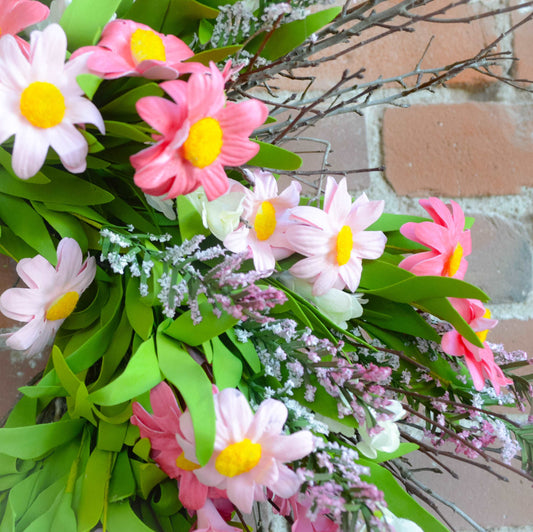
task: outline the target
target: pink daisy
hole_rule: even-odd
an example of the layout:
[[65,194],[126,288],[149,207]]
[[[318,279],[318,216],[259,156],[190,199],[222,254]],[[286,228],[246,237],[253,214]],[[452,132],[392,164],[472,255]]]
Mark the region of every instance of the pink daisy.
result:
[[224,90],[224,76],[212,62],[209,72],[192,74],[188,82],[179,80],[165,82],[160,85],[174,101],[158,97],[142,97],[137,103],[138,114],[159,133],[155,138],[156,144],[132,156],[130,160],[136,171],[134,178],[137,185],[147,194],[172,198],[191,192],[202,185],[209,201],[225,193],[229,185],[223,166],[240,166],[257,154],[259,146],[248,139],[254,129],[264,122],[268,114],[267,106],[255,99],[237,103],[226,101]]
[[406,223],[401,227],[400,231],[406,238],[430,248],[430,251],[413,254],[402,261],[399,266],[416,275],[430,275],[452,277],[463,280],[468,264],[464,257],[468,256],[471,252],[471,237],[470,230],[464,231],[465,219],[463,211],[456,202],[451,201],[449,207],[436,197],[419,200],[420,205],[426,210],[434,221],[417,223],[413,222]]
[[[214,396],[216,419],[216,434],[213,454],[207,465],[195,471],[197,478],[204,484],[226,490],[229,500],[244,513],[250,513],[254,500],[265,500],[265,488],[270,489],[274,494],[287,498],[295,494],[301,483],[296,473],[283,464],[302,458],[311,452],[314,446],[312,434],[308,431],[302,431],[289,435],[282,434],[283,426],[287,417],[287,409],[280,401],[269,399],[263,402],[254,415],[244,395],[238,389],[226,388]],[[184,438],[177,438],[188,459],[194,455],[192,424],[188,419],[184,425],[185,413],[180,424]]]
[[209,499],[207,499],[205,505],[197,511],[197,522],[195,530],[197,532],[242,532],[242,528],[237,528],[228,524],[221,515],[213,502]]
[[2,117],[0,124],[0,144],[15,134],[12,158],[13,171],[24,180],[36,174],[44,163],[50,145],[57,153],[62,163],[70,172],[77,173],[85,171],[88,144],[81,132],[76,128],[76,124],[93,123],[104,133],[104,123],[96,106],[85,97],[76,80],[77,75],[88,72],[86,65],[87,56],[81,56],[64,64],[67,45],[66,35],[60,25],[52,24],[42,32],[32,31],[29,59],[22,53],[13,36],[7,35],[0,39],[0,113]]
[[6,316],[17,321],[28,322],[22,328],[8,336],[6,344],[13,349],[27,351],[28,356],[41,352],[53,338],[65,319],[73,312],[81,294],[93,281],[96,271],[95,258],[90,257],[83,261],[81,249],[74,239],[65,238],[60,241],[57,250],[57,264],[55,268],[41,255],[20,260],[16,268],[17,273],[29,288],[12,288],[5,291],[0,297],[0,311]]
[[369,201],[364,193],[353,203],[348,191],[345,177],[337,184],[333,177],[328,177],[325,193],[323,210],[309,206],[296,207],[292,212],[292,218],[301,223],[290,227],[286,234],[289,244],[293,250],[307,257],[293,265],[289,271],[293,276],[309,280],[313,285],[312,296],[319,296],[325,294],[332,288],[342,289],[346,287],[354,293],[359,284],[362,270],[362,259],[375,259],[382,255],[386,242],[386,237],[381,231],[364,231],[381,216],[384,206],[384,201]]
[[442,349],[448,354],[454,356],[463,356],[468,369],[471,375],[476,389],[480,390],[484,387],[485,379],[489,379],[497,393],[500,394],[500,387],[512,384],[512,380],[506,377],[499,366],[495,363],[493,353],[485,342],[488,330],[494,328],[498,322],[491,318],[490,311],[484,307],[480,301],[472,299],[449,298],[454,307],[476,333],[483,344],[484,348],[479,348],[468,341],[455,330],[445,333],[442,338]]
[[106,79],[114,79],[126,76],[140,76],[151,79],[169,80],[175,79],[181,74],[201,70],[206,70],[204,66],[197,63],[183,63],[183,61],[193,56],[193,52],[184,42],[174,35],[165,35],[155,31],[147,25],[129,20],[117,19],[108,23],[105,27],[98,45],[82,48],[74,54],[92,52],[88,61],[91,72]]
[[248,251],[253,258],[254,266],[257,271],[269,271],[275,269],[275,261],[285,258],[293,253],[287,241],[285,234],[288,225],[294,223],[289,218],[290,210],[298,205],[300,197],[301,185],[294,181],[279,194],[276,180],[271,173],[259,170],[247,171],[247,176],[255,182],[254,191],[246,189],[241,218],[245,223],[224,238],[224,245],[230,250],[237,253]]
[[338,532],[339,526],[325,515],[327,513],[321,509],[313,521],[308,516],[308,512],[311,507],[311,500],[307,495],[299,493],[287,499],[283,499],[279,497],[275,497],[273,501],[279,509],[279,514],[285,516],[293,514],[293,523],[291,527],[291,532]]
[[184,507],[190,510],[199,510],[205,505],[208,494],[220,497],[222,493],[211,489],[199,482],[193,472],[200,467],[194,456],[194,461],[186,460],[182,447],[178,444],[177,435],[181,435],[180,422],[182,414],[175,397],[168,383],[162,382],[150,391],[150,398],[153,414],[149,414],[139,403],[132,403],[133,413],[131,423],[139,427],[141,438],[149,438],[151,446],[151,457],[170,478],[178,479],[179,485],[179,498]]
[[15,36],[17,42],[26,55],[29,53],[29,43],[16,35],[26,28],[30,26],[46,19],[49,13],[49,8],[40,2],[31,0],[2,0],[0,3],[0,35],[11,35]]

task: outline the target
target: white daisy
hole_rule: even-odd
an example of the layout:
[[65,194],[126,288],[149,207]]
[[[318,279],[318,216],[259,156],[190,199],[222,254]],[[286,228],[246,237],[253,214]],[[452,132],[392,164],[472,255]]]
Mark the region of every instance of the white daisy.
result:
[[24,56],[14,37],[5,34],[0,40],[0,126],[0,144],[15,134],[12,158],[13,171],[22,179],[28,179],[37,173],[44,163],[50,145],[55,150],[66,169],[74,173],[82,172],[86,169],[87,141],[74,124],[93,123],[103,134],[104,130],[103,120],[95,105],[86,98],[76,81],[77,75],[89,72],[86,65],[87,55],[80,56],[64,64],[67,42],[65,33],[59,25],[53,23],[42,32],[36,31],[31,34],[29,59]]

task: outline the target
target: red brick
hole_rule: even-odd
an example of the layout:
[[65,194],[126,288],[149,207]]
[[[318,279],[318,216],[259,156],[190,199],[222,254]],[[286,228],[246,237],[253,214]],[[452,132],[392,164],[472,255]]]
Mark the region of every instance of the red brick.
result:
[[532,186],[533,146],[531,139],[533,132],[533,106],[470,102],[461,104],[416,105],[406,109],[391,108],[385,111],[383,126],[383,137],[386,169],[385,174],[397,194],[416,196],[432,194],[448,196],[468,196],[518,194],[521,186]]
[[[316,81],[311,85],[314,90],[324,90],[330,88],[333,83],[339,80],[344,70],[348,69],[352,74],[364,66],[364,82],[373,81],[379,77],[388,78],[411,72],[422,58],[421,68],[433,68],[440,67],[473,57],[497,37],[491,18],[486,18],[467,24],[457,23],[453,24],[417,22],[413,25],[415,32],[397,32],[363,46],[330,62],[324,63],[312,69],[298,71],[294,74],[306,76],[316,76]],[[492,83],[493,79],[471,70],[462,73],[447,83],[451,86],[458,85],[467,85],[479,87]],[[373,28],[350,40],[350,44],[344,43],[320,55],[330,55],[357,43],[366,41],[384,32],[383,28]],[[480,4],[459,5],[438,18],[463,18],[478,13]],[[448,0],[435,0],[426,6],[412,11],[418,15],[434,11],[449,4]],[[308,82],[289,83],[285,80],[276,80],[275,85],[292,90],[303,90]],[[378,7],[382,9],[390,8],[393,2],[386,2]],[[390,21],[391,25],[404,23],[405,19]],[[407,85],[413,85],[416,79],[412,77],[406,80]],[[424,52],[431,40],[431,44],[424,57]]]
[[[515,65],[514,74],[517,79],[525,79],[533,82],[533,20],[530,20],[516,29],[513,34],[514,48],[514,55],[518,60]],[[514,25],[533,12],[532,7],[529,8],[522,8],[517,11],[513,12],[512,19]]]

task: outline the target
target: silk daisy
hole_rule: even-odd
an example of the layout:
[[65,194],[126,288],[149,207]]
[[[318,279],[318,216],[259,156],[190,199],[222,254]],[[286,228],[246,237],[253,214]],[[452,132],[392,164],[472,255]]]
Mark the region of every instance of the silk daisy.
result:
[[419,200],[420,205],[426,210],[434,222],[408,222],[401,227],[400,232],[407,238],[428,247],[429,251],[413,254],[405,259],[398,265],[416,275],[429,275],[453,277],[459,279],[463,279],[469,263],[465,259],[471,252],[471,236],[469,230],[465,231],[465,216],[459,205],[451,200],[449,207],[441,200],[435,197]]
[[86,64],[87,56],[81,56],[65,64],[64,60],[67,47],[66,35],[60,25],[52,24],[42,32],[34,31],[31,36],[29,59],[25,57],[13,37],[8,34],[0,39],[0,113],[2,117],[0,124],[0,144],[15,134],[12,158],[13,171],[22,179],[30,178],[37,173],[44,163],[50,146],[55,150],[66,169],[74,173],[85,171],[88,143],[74,124],[93,123],[103,134],[104,125],[101,115],[95,105],[83,96],[83,92],[76,81],[77,75],[88,72]]
[[95,46],[81,48],[76,54],[91,51],[88,63],[91,72],[106,79],[114,79],[126,76],[140,76],[150,79],[168,80],[175,79],[181,74],[205,70],[203,65],[196,63],[183,63],[183,61],[193,56],[193,51],[179,38],[171,34],[165,35],[155,31],[147,25],[129,20],[117,19],[108,23],[103,30],[99,44]]
[[[310,453],[314,449],[313,435],[308,431],[301,431],[288,435],[283,434],[282,430],[288,414],[285,404],[273,399],[264,400],[254,415],[243,393],[236,389],[228,388],[214,395],[216,419],[216,434],[213,454],[206,466],[194,471],[198,479],[204,484],[226,490],[229,500],[244,513],[250,513],[254,500],[265,500],[265,488],[269,489],[276,495],[287,498],[295,494],[301,483],[299,476],[284,463],[300,459]],[[187,458],[194,458],[194,447],[189,443],[193,440],[192,423],[185,413],[180,424],[186,442],[178,436],[178,441],[183,448]]]
[[136,171],[134,181],[145,193],[170,198],[189,193],[203,186],[208,200],[213,200],[226,192],[229,186],[228,179],[224,170],[224,166],[241,166],[258,153],[259,146],[248,138],[254,130],[264,122],[268,114],[267,106],[255,99],[236,103],[226,101],[224,90],[224,76],[212,62],[209,71],[192,74],[187,82],[181,80],[167,81],[160,85],[174,101],[158,97],[143,97],[136,103],[139,116],[160,133],[153,138],[158,142],[133,156],[129,159]]
[[260,271],[269,271],[275,269],[275,261],[285,258],[293,253],[288,243],[285,235],[287,228],[292,222],[289,217],[291,210],[298,205],[300,198],[301,185],[294,181],[279,194],[276,180],[271,173],[259,170],[251,171],[247,170],[247,175],[255,184],[253,191],[246,189],[241,217],[245,222],[224,239],[224,245],[230,250],[237,253],[248,251],[253,259],[255,270]]
[[338,185],[332,177],[328,177],[325,192],[323,210],[310,206],[300,206],[292,210],[292,218],[300,223],[289,227],[286,234],[289,244],[293,250],[307,257],[299,261],[290,268],[290,273],[296,277],[306,279],[313,284],[312,296],[319,296],[325,294],[332,288],[342,289],[346,288],[355,293],[360,281],[363,259],[376,259],[382,255],[387,239],[382,231],[364,231],[381,216],[384,206],[384,201],[369,201],[364,193],[353,203],[344,177]]
[[480,301],[472,299],[448,298],[453,306],[471,327],[483,344],[483,348],[478,347],[467,340],[454,329],[445,333],[442,338],[442,348],[448,355],[464,357],[465,363],[471,375],[476,389],[480,390],[484,387],[485,379],[489,380],[498,394],[500,393],[500,387],[514,383],[511,379],[507,378],[495,361],[493,352],[488,346],[486,342],[488,331],[496,326],[498,322],[491,318],[490,312]]
[[74,310],[80,296],[93,281],[96,271],[95,259],[89,256],[84,262],[81,250],[75,239],[65,238],[60,241],[57,250],[57,264],[55,268],[41,255],[20,260],[15,269],[28,288],[9,288],[0,297],[0,311],[7,317],[27,324],[7,337],[6,344],[13,349],[26,351],[29,356],[42,351],[53,338],[64,321]]

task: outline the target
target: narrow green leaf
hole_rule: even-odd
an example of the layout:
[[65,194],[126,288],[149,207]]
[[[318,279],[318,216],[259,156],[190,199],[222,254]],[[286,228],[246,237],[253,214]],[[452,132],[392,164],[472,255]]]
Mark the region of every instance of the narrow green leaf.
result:
[[143,23],[149,26],[155,30],[160,31],[162,27],[164,19],[168,11],[170,3],[170,0],[136,0],[128,11],[124,14],[124,18]]
[[111,470],[113,455],[111,452],[94,449],[88,460],[83,479],[79,509],[77,513],[78,521],[78,532],[88,532],[98,524],[106,503],[106,496]]
[[218,336],[211,340],[213,348],[213,371],[216,385],[220,389],[237,387],[241,379],[243,368],[242,363],[223,343]]
[[111,117],[121,118],[138,117],[136,110],[136,104],[139,99],[146,96],[163,96],[164,92],[155,82],[148,82],[133,89],[118,97],[102,107],[101,112],[106,118]]
[[250,139],[259,144],[260,149],[256,156],[246,163],[250,166],[254,166],[282,170],[296,170],[302,166],[302,158],[290,151],[274,145],[252,139]]
[[114,466],[110,483],[108,500],[111,503],[117,502],[134,496],[136,491],[136,485],[127,451],[123,451],[118,455]]
[[108,508],[108,516],[107,523],[109,532],[122,532],[126,531],[131,532],[153,532],[153,529],[145,525],[137,516],[130,506],[129,501],[111,503]]
[[100,420],[98,424],[98,434],[96,447],[101,450],[119,452],[122,447],[128,426],[128,423],[117,424],[113,424]]
[[73,0],[63,14],[60,23],[66,33],[70,50],[73,51],[81,47],[95,44],[100,34],[103,27],[109,22],[121,0]]
[[107,120],[104,122],[106,129],[106,136],[117,137],[123,139],[125,138],[131,140],[142,143],[153,142],[153,138],[147,131],[147,130],[139,125],[115,121]]
[[51,450],[69,441],[78,435],[85,422],[78,419],[53,423],[34,425],[24,427],[8,428],[4,428],[0,429],[0,453],[24,459],[34,459],[42,456]]
[[258,373],[261,369],[261,363],[254,345],[252,341],[242,342],[238,340],[234,330],[230,328],[225,332],[228,337],[238,350],[254,372],[254,373]]
[[233,45],[229,46],[217,48],[200,52],[189,59],[185,62],[192,62],[201,63],[208,67],[210,62],[218,63],[225,60],[225,59],[241,50],[242,45]]
[[150,338],[141,345],[134,354],[123,372],[104,387],[90,394],[89,397],[94,403],[102,405],[117,405],[133,398],[156,386],[162,380],[156,355],[154,343],[154,339]]
[[[162,33],[171,33],[177,35],[191,33],[195,30],[197,25],[203,19],[215,19],[220,11],[207,6],[202,3],[195,0],[170,0],[170,5],[165,18],[162,29]],[[205,42],[209,41],[209,37]]]
[[98,88],[103,80],[102,78],[93,74],[87,73],[83,73],[85,74],[80,74],[75,78],[79,86],[84,92],[87,97],[88,97],[91,101]]
[[179,223],[180,234],[183,240],[187,240],[199,234],[208,235],[210,234],[209,229],[205,228],[203,224],[201,215],[186,196],[181,195],[176,198],[176,207]]
[[198,324],[194,324],[192,320],[190,311],[185,312],[171,323],[165,330],[165,334],[192,346],[198,346],[211,339],[218,336],[236,324],[239,321],[225,312],[219,317],[214,316],[210,303],[204,302],[199,305],[200,312],[202,316],[202,321]]
[[5,195],[0,195],[0,218],[8,225],[15,235],[21,238],[39,254],[48,260],[51,264],[55,265],[57,261],[56,250],[48,231],[40,215],[35,212],[28,204],[27,202],[19,198]]
[[130,277],[127,282],[125,301],[126,314],[131,325],[134,330],[143,340],[147,340],[150,336],[152,332],[154,322],[154,318],[152,308],[146,305],[142,300],[139,289],[140,283],[139,278]]
[[202,19],[199,24],[198,35],[200,43],[203,45],[209,42],[213,33],[214,25],[209,22],[205,19]]
[[164,375],[178,390],[182,395],[191,414],[195,435],[197,459],[201,465],[206,465],[212,453],[215,435],[215,417],[212,384],[201,367],[180,344],[166,335],[165,324],[162,324],[156,340],[160,368]]

